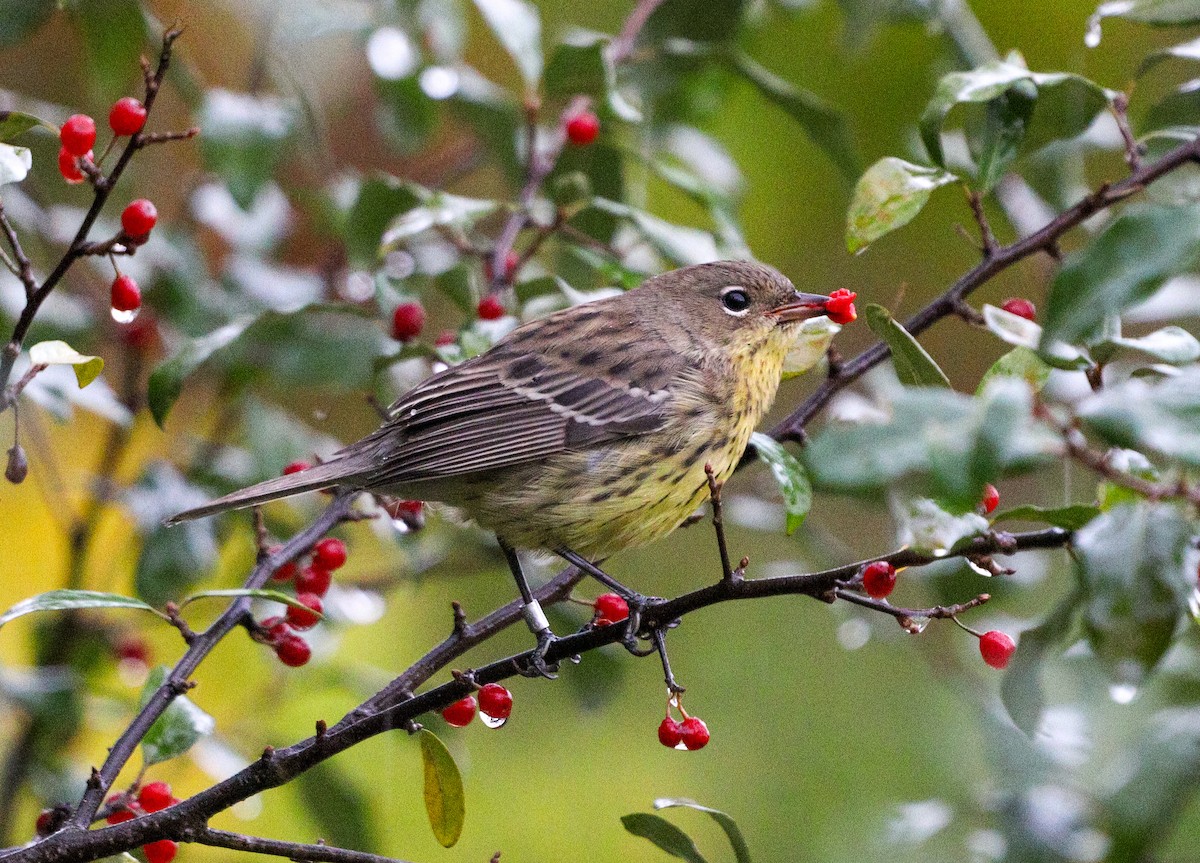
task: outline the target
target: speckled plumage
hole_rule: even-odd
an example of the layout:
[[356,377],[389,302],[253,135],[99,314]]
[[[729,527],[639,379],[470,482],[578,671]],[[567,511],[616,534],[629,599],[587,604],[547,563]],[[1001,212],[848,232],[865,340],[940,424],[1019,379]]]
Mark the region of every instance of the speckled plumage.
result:
[[[520,327],[487,352],[424,381],[392,405],[385,425],[314,469],[253,486],[175,518],[188,518],[332,485],[343,485],[452,504],[515,547],[571,550],[593,559],[652,541],[672,531],[703,502],[708,493],[704,465],[711,464],[719,481],[729,477],[775,395],[798,321],[821,313],[822,297],[796,294],[789,280],[770,268],[744,262],[720,262],[672,271],[622,295],[572,308]],[[723,305],[722,292],[737,285],[752,299],[745,313],[733,313]]]

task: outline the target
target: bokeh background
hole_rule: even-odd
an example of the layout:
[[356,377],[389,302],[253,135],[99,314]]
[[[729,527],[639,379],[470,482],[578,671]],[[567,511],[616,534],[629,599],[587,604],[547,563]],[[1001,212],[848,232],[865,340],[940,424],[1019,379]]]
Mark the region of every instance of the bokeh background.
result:
[[[688,797],[729,812],[742,827],[756,861],[1102,860],[1112,851],[1097,804],[1125,783],[1153,722],[1200,684],[1184,656],[1130,703],[1118,704],[1088,657],[1069,654],[1047,668],[1051,710],[1032,741],[1013,729],[998,703],[999,674],[980,663],[975,642],[951,625],[933,625],[917,638],[849,606],[787,598],[719,606],[691,616],[669,639],[676,673],[688,688],[685,704],[708,722],[714,741],[701,753],[668,752],[654,738],[665,700],[658,664],[613,650],[589,655],[555,682],[514,680],[514,716],[503,729],[447,729],[436,716],[429,723],[447,742],[466,775],[467,824],[459,845],[446,851],[431,836],[422,804],[419,747],[402,732],[373,739],[300,779],[217,818],[214,826],[281,838],[330,840],[415,861],[549,860],[656,861],[666,856],[623,830],[618,818],[668,796]],[[303,102],[303,119],[274,172],[287,203],[254,224],[283,234],[266,279],[302,291],[345,278],[348,263],[306,199],[344,175],[380,170],[476,198],[511,195],[504,173],[474,155],[467,125],[439,114],[426,141],[407,151],[380,129],[381,90],[364,50],[369,35],[397,15],[389,2],[144,2],[153,22],[186,25],[154,128],[187,127],[206,89],[279,94]],[[318,629],[314,663],[292,671],[236,633],[199,669],[193,699],[217,719],[217,733],[190,754],[152,769],[183,797],[259,754],[308,735],[316,719],[334,721],[447,633],[451,599],[475,616],[511,599],[512,585],[488,539],[434,511],[425,530],[401,536],[363,524],[344,531],[352,547],[332,625]],[[728,79],[693,121],[723,146],[742,172],[744,236],[755,255],[815,292],[847,287],[903,316],[937,294],[977,260],[977,250],[954,229],[971,216],[954,187],[939,195],[913,224],[857,257],[846,254],[843,236],[850,185],[795,121],[743,81]],[[843,110],[862,162],[918,153],[915,124],[940,75],[962,64],[950,40],[935,25],[864,21],[873,3],[759,3],[739,43],[759,63]],[[66,582],[72,557],[64,524],[93,492],[98,460],[108,449],[109,421],[78,407],[66,424],[43,412],[27,421],[33,472],[25,485],[0,487],[0,608]],[[154,458],[182,464],[231,416],[222,406],[238,398],[236,442],[269,439],[278,408],[319,435],[350,440],[375,425],[361,388],[268,373],[233,391],[204,378],[189,384],[163,431],[141,410],[113,476],[133,483]],[[27,37],[3,29],[40,4],[5,0],[0,5],[0,99],[60,120],[75,110],[102,116],[111,100],[137,84],[136,68],[96,62],[94,51],[129,52],[80,37],[80,19],[115,32],[126,3],[70,2]],[[801,531],[786,538],[777,490],[762,467],[740,473],[728,488],[732,550],[753,557],[751,575],[806,571],[890,551],[896,532],[885,502],[821,497]],[[1077,72],[1113,88],[1128,88],[1142,56],[1191,34],[1110,20],[1098,47],[1084,46],[1089,0],[976,2],[970,6],[1000,52],[1017,48],[1034,70]],[[39,753],[10,815],[6,845],[27,840],[37,811],[68,781],[79,783],[132,713],[140,687],[136,670],[97,660],[76,729],[59,749]],[[152,148],[135,165],[126,191],[154,198],[167,231],[192,237],[205,278],[175,280],[171,291],[203,290],[235,250],[226,232],[236,215],[196,203],[207,174],[196,144]],[[997,598],[971,622],[1019,633],[1070,587],[1064,553],[1022,554],[1014,577],[985,584],[957,565],[927,570],[903,580],[896,597],[910,606],[964,598],[986,588]],[[673,595],[718,574],[712,531],[702,524],[612,561],[612,574],[650,594]],[[128,507],[102,507],[94,542],[76,575],[89,588],[131,592],[140,547]],[[0,751],[21,738],[28,720],[16,692],[39,681],[30,671],[38,623],[27,617],[0,630]],[[959,388],[970,392],[1004,345],[950,319],[922,340]],[[116,389],[130,364],[107,319],[104,271],[80,267],[64,287],[110,364],[106,377]],[[1200,856],[1200,810],[1189,793],[1145,802],[1163,809],[1154,860],[1183,862]],[[623,0],[538,2],[547,44],[576,28],[615,33],[631,6]],[[33,135],[35,171],[21,193],[67,224],[86,192],[64,187],[54,171],[55,140]],[[248,519],[237,519],[222,535],[218,566],[196,575],[202,588],[238,584],[252,556]],[[516,88],[515,68],[472,8],[464,56],[487,77]],[[95,625],[103,635],[139,633],[157,661],[170,664],[182,649],[175,631],[115,611]],[[1050,269],[1031,259],[982,289],[980,302],[1018,295],[1040,302]],[[642,182],[639,206],[675,221],[706,225],[703,211],[661,182]],[[1074,478],[1055,473],[1000,485],[1006,502],[1059,503]],[[733,859],[716,825],[698,812],[675,812],[669,817],[692,834],[709,860]],[[1079,180],[1094,184],[1121,171],[1120,153],[1100,150],[1075,163]],[[525,645],[526,633],[513,630],[467,660],[478,664]],[[1179,82],[1176,69],[1139,80],[1133,105]],[[784,386],[775,413],[780,417],[814,385],[804,377]],[[837,344],[848,357],[870,343],[865,327],[849,327]],[[182,861],[233,860],[233,852],[184,846]],[[457,326],[455,308],[431,298],[432,326]],[[308,501],[278,516],[295,525],[320,502]],[[1015,234],[998,209],[992,214],[1002,241]]]

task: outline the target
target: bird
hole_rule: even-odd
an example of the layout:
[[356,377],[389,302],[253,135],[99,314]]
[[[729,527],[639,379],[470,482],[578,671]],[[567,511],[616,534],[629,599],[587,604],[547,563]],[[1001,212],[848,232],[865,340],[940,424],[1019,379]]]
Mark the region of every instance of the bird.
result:
[[381,427],[312,468],[255,484],[169,518],[168,525],[319,489],[342,487],[452,505],[495,534],[522,596],[524,619],[539,641],[535,659],[543,656],[555,637],[523,574],[516,549],[550,550],[618,590],[595,562],[670,534],[702,504],[709,490],[707,466],[716,482],[725,482],[739,462],[757,425],[773,403],[788,353],[804,322],[827,313],[828,296],[798,292],[787,277],[769,266],[745,261],[719,261],[680,268],[657,276],[627,292],[568,308],[518,327],[485,352],[426,378],[392,404]]

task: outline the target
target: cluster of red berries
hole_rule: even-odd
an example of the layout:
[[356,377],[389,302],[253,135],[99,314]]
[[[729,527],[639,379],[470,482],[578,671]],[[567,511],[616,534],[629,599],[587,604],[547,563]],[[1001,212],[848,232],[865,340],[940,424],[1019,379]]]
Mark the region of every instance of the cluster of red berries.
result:
[[[348,555],[345,543],[338,538],[326,537],[315,543],[303,564],[303,558],[291,561],[279,567],[273,574],[272,579],[278,582],[293,582],[298,605],[289,605],[283,617],[273,616],[258,622],[261,640],[271,646],[284,664],[294,668],[305,665],[311,659],[311,648],[307,641],[298,633],[310,629],[318,623],[323,613],[323,598],[331,586],[334,572],[345,564]],[[287,475],[307,469],[311,466],[304,462],[294,462],[284,467],[283,474]],[[269,551],[273,554],[279,550],[276,546]]]
[[1036,321],[1036,306],[1030,301],[1023,298],[1009,298],[1002,303],[1001,308],[1005,311],[1031,321]]
[[842,325],[848,324],[856,320],[857,314],[854,304],[857,294],[846,289],[838,289],[831,293],[825,305],[826,316],[835,323]]
[[[66,120],[60,130],[60,141],[61,145],[58,162],[60,172],[66,181],[71,184],[82,183],[85,177],[79,161],[93,162],[93,149],[97,134],[96,124],[93,118],[84,114],[75,114]],[[136,98],[126,97],[115,102],[109,113],[109,125],[116,136],[129,136],[141,131],[146,121],[147,109]]]
[[477,712],[501,724],[511,715],[513,700],[511,692],[498,683],[488,683],[479,689],[478,696],[467,696],[446,707],[442,712],[443,719],[453,727],[464,727],[470,724]]
[[[668,699],[666,715],[657,730],[658,740],[666,747],[676,749],[681,748],[692,751],[704,748],[710,740],[710,733],[705,722],[697,716],[689,716],[679,702],[678,695]],[[682,722],[671,716],[670,709],[674,705],[683,717]]]
[[[170,785],[164,782],[158,781],[142,786],[134,800],[130,794],[117,794],[108,799],[107,804],[111,810],[106,819],[107,824],[112,825],[118,824],[134,819],[140,815],[160,811],[180,801],[172,795]],[[171,863],[177,852],[177,842],[165,839],[145,844],[142,849],[148,863]]]

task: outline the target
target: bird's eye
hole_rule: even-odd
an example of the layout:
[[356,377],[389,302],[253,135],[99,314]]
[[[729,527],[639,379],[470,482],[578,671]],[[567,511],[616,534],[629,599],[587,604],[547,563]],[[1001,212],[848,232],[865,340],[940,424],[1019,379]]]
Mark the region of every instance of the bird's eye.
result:
[[736,315],[742,315],[749,309],[751,302],[749,294],[743,289],[739,287],[731,287],[725,289],[721,294],[721,300],[722,304],[729,313]]

